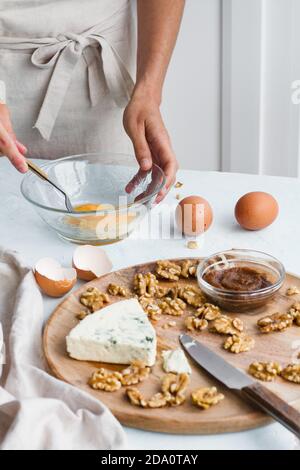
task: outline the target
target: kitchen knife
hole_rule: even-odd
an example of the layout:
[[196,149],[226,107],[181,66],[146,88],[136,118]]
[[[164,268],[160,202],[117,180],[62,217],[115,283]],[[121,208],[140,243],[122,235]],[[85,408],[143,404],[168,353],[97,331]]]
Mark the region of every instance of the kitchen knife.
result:
[[220,356],[205,346],[188,335],[183,334],[178,337],[182,345],[195,362],[230,389],[241,392],[242,397],[246,398],[284,426],[300,438],[300,414],[296,409],[289,405],[277,395],[261,384],[249,377],[244,373],[230,364]]

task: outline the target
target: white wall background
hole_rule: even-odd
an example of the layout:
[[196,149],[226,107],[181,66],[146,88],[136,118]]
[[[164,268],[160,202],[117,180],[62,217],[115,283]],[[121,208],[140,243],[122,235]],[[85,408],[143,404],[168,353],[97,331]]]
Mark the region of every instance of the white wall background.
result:
[[186,9],[181,32],[168,75],[165,87],[163,110],[168,128],[180,163],[182,168],[205,169],[292,176],[300,176],[300,107],[291,102],[291,85],[294,80],[300,80],[300,0],[186,0]]
[[291,102],[291,83],[300,78],[300,0],[267,0],[265,4],[265,16],[264,20],[265,34],[265,40],[263,88],[263,95],[262,99],[264,104],[263,123],[263,145],[261,159],[261,169],[262,173],[292,176],[299,175],[299,154],[300,105],[296,105]]

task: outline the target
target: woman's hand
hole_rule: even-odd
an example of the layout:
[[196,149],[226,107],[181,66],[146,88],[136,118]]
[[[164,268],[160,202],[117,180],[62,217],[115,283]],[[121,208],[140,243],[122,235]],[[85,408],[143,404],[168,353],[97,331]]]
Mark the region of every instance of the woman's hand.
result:
[[147,93],[134,95],[125,110],[123,119],[124,127],[133,144],[136,157],[142,171],[150,170],[153,162],[159,165],[165,173],[166,179],[166,183],[165,187],[158,195],[156,202],[160,202],[165,196],[174,183],[178,165],[172,146],[159,109],[159,103],[155,98],[151,98]]
[[13,131],[8,109],[6,105],[0,103],[0,156],[3,155],[7,156],[7,157],[15,167],[18,170],[22,173],[26,172],[28,168],[26,162],[26,160],[24,156],[27,151],[26,147],[17,140],[15,135]]

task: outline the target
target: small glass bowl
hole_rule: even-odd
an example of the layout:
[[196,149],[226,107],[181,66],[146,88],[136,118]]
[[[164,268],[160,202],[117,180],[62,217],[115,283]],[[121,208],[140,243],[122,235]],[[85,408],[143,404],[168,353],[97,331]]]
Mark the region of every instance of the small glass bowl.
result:
[[41,168],[56,182],[63,188],[70,198],[74,207],[90,205],[94,206],[96,210],[87,210],[74,211],[70,213],[66,210],[64,198],[54,188],[31,172],[27,172],[21,184],[21,191],[26,200],[30,202],[43,220],[50,227],[61,237],[74,243],[99,245],[112,243],[125,238],[136,229],[152,208],[157,195],[165,184],[165,174],[155,163],[149,171],[141,171],[134,156],[130,155],[107,153],[98,154],[85,154],[67,157],[41,164]]
[[[233,311],[244,312],[260,308],[270,301],[281,287],[285,278],[285,269],[281,262],[275,258],[265,253],[257,251],[244,249],[233,249],[214,254],[202,261],[199,265],[197,271],[197,278],[199,286],[210,301],[215,304],[228,311]],[[204,278],[208,272],[223,270],[235,267],[244,267],[251,268],[265,276],[272,283],[267,287],[255,290],[232,290],[216,287],[207,282]]]

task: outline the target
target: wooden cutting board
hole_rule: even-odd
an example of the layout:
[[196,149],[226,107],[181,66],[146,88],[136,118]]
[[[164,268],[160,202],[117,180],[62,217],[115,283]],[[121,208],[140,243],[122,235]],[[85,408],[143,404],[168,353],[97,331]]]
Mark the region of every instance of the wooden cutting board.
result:
[[[65,338],[69,332],[78,322],[76,316],[82,308],[79,299],[81,293],[89,286],[94,286],[105,292],[108,284],[112,282],[123,286],[132,287],[133,276],[137,273],[144,273],[154,271],[155,263],[148,263],[110,273],[85,285],[65,299],[56,309],[48,321],[45,328],[43,341],[45,354],[50,368],[55,376],[86,391],[106,405],[122,424],[140,429],[179,434],[203,434],[239,431],[257,427],[271,421],[266,415],[255,409],[210,376],[190,359],[192,374],[186,402],[181,406],[172,408],[148,409],[132,406],[125,395],[124,389],[112,393],[92,390],[87,384],[89,377],[99,367],[120,371],[124,367],[99,363],[78,361],[70,358],[66,351]],[[286,366],[300,349],[300,327],[294,326],[281,333],[260,334],[256,325],[257,320],[266,314],[278,311],[285,312],[291,304],[300,299],[300,295],[289,297],[285,296],[286,288],[295,284],[300,290],[300,278],[287,273],[284,286],[269,305],[258,311],[238,315],[243,321],[247,332],[255,338],[256,344],[254,350],[236,355],[226,351],[221,347],[225,337],[205,331],[193,335],[202,342],[217,352],[235,366],[247,371],[249,364],[255,360],[266,361],[277,361]],[[188,311],[181,317],[171,317],[164,314],[155,326],[158,338],[158,351],[156,363],[149,378],[138,386],[147,397],[160,390],[160,382],[163,375],[161,353],[163,349],[175,348],[179,346],[178,335],[185,330],[183,321]],[[198,387],[216,385],[225,396],[224,400],[216,406],[204,411],[192,405],[190,399],[190,391]],[[265,385],[300,410],[300,386],[277,378],[274,383]],[[164,330],[163,325],[173,319],[177,325]],[[178,281],[182,284],[197,282],[191,279]],[[124,299],[110,296],[112,303]],[[169,284],[167,281],[161,284]]]

